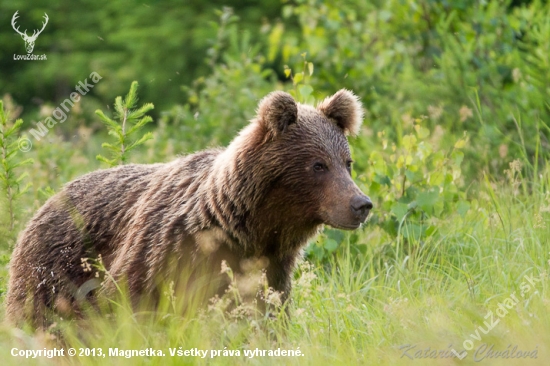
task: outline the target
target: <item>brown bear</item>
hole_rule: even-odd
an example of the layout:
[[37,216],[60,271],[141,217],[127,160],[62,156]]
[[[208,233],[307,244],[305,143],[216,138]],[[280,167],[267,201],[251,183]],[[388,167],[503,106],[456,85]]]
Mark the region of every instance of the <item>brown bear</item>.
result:
[[[223,261],[238,274],[247,260],[262,259],[268,286],[281,293],[283,302],[288,299],[294,265],[307,241],[325,224],[341,229],[356,229],[363,223],[372,207],[370,199],[360,191],[351,178],[351,156],[346,136],[358,134],[363,117],[361,104],[353,93],[343,89],[314,107],[298,103],[287,92],[273,92],[260,101],[256,118],[224,149],[211,149],[195,153],[165,164],[143,165],[128,165],[92,172],[69,183],[42,207],[21,234],[12,257],[6,307],[7,318],[17,324],[26,321],[37,327],[49,325],[49,315],[79,308],[79,302],[98,296],[93,289],[99,287],[108,295],[120,281],[126,285],[132,300],[143,298],[158,299],[161,294],[160,286],[183,272],[189,272],[186,285],[176,287],[180,293],[214,283],[219,293],[228,283],[218,279]],[[88,260],[100,258],[109,279],[100,283]],[[196,271],[199,263],[207,263],[206,272]]]

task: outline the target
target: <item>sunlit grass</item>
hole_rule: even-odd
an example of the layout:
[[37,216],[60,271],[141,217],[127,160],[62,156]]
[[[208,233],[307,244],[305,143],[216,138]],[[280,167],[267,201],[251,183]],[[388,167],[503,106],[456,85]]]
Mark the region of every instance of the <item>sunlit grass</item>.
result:
[[[550,302],[548,298],[549,228],[547,208],[550,204],[545,184],[527,194],[516,192],[506,182],[482,184],[477,202],[464,217],[457,214],[439,220],[439,234],[400,248],[382,232],[367,226],[361,230],[359,244],[351,244],[347,234],[344,243],[325,266],[302,262],[295,277],[290,321],[260,317],[243,318],[225,312],[215,304],[197,311],[194,316],[180,317],[165,306],[158,313],[134,313],[128,303],[116,303],[113,316],[93,316],[86,322],[60,322],[56,326],[65,336],[68,348],[101,348],[107,355],[109,348],[163,350],[167,357],[107,357],[109,364],[152,364],[156,365],[185,364],[241,364],[245,359],[244,350],[301,349],[303,357],[248,357],[251,364],[407,364],[473,364],[475,351],[485,344],[503,351],[516,345],[523,351],[537,351],[537,359],[484,359],[482,364],[545,365],[550,343]],[[29,335],[4,327],[0,333],[2,359],[9,365],[21,364],[23,360],[9,356],[12,347],[23,349],[51,347],[58,341],[47,334]],[[209,350],[206,358],[170,356],[169,348]],[[92,365],[105,362],[104,358],[84,356],[56,360],[52,362]],[[499,304],[514,294],[519,300],[501,319],[496,314]],[[450,349],[463,351],[465,340],[472,340],[473,348],[463,361],[451,357]],[[210,350],[240,350],[241,356],[211,357]],[[526,275],[540,279],[527,291],[521,287]],[[353,245],[368,245],[367,254],[358,256]],[[485,323],[490,324],[489,311],[500,321],[489,330]],[[45,359],[24,360],[24,364],[44,364]],[[435,350],[440,354],[437,359],[423,358]],[[171,301],[166,292],[164,302]],[[481,338],[476,341],[476,330]]]

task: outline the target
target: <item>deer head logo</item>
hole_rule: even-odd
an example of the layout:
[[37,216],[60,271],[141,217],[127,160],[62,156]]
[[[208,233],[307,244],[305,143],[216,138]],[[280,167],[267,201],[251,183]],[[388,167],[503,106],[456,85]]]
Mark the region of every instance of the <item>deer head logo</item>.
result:
[[16,20],[18,17],[18,11],[16,11],[12,18],[11,23],[13,28],[23,39],[25,43],[25,47],[28,53],[32,53],[36,40],[38,36],[44,29],[49,19],[46,12],[44,16],[45,21],[42,26],[42,29],[38,30],[34,30],[33,34],[30,36],[27,35],[27,29],[23,32],[19,32],[19,27],[16,27]]

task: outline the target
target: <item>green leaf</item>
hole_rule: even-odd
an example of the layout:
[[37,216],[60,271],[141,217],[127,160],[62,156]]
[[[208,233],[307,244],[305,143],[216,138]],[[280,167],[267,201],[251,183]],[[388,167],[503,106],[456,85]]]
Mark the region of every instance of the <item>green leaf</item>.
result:
[[439,196],[439,191],[434,189],[434,190],[422,192],[419,193],[416,199],[417,205],[423,210],[429,212],[433,207],[438,200]]
[[430,185],[435,186],[440,186],[444,181],[444,173],[440,171],[434,171],[436,172],[432,172],[429,177],[429,181]]
[[148,132],[140,139],[132,144],[126,148],[126,152],[128,152],[132,150],[136,147],[153,138],[153,136],[151,132]]
[[27,172],[25,172],[19,176],[20,177],[16,179],[15,182],[16,183],[18,184],[21,183],[22,180],[29,176],[29,173]]
[[324,247],[328,252],[332,252],[336,250],[338,247],[338,243],[333,239],[327,238],[324,242]]
[[16,132],[23,123],[23,119],[19,119],[15,121],[14,125],[10,128],[7,129],[4,133],[4,139],[6,139],[11,136],[14,132]]
[[388,187],[392,185],[390,176],[384,175],[375,174],[374,178],[373,180],[382,185],[388,186]]
[[309,74],[310,76],[312,75],[314,71],[314,67],[313,63],[309,62],[308,62],[307,66],[308,65]]
[[343,231],[334,229],[326,229],[325,232],[326,236],[329,238],[334,240],[338,242],[342,242],[344,239],[345,235]]
[[458,202],[457,207],[457,212],[458,212],[460,216],[464,217],[469,210],[470,208],[470,203],[466,201],[462,200]]
[[466,144],[466,139],[460,139],[455,143],[454,147],[457,149],[460,149],[464,147]]
[[322,246],[315,244],[317,243],[311,243],[307,248],[307,253],[313,257],[319,260],[322,260],[324,256],[325,251]]
[[133,81],[131,85],[130,90],[125,99],[125,103],[124,103],[127,110],[133,109],[137,102],[137,93],[138,85],[139,85],[137,81]]
[[369,163],[373,168],[376,174],[385,176],[386,172],[386,163],[383,158],[381,153],[375,150],[373,151],[372,151],[369,157]]
[[122,130],[119,131],[111,129],[108,131],[108,135],[115,137],[117,140],[117,141],[121,142],[124,141],[124,135],[122,132]]
[[[423,179],[423,172],[418,170],[414,171],[408,170],[410,169],[405,169],[405,175],[408,181],[412,183],[414,183]],[[416,167],[414,166],[410,166],[411,169],[416,169]]]
[[451,158],[456,166],[460,166],[464,158],[464,153],[461,151],[456,150],[452,152],[451,157]]
[[136,119],[141,117],[149,111],[153,109],[154,109],[154,105],[151,103],[146,103],[140,108],[136,110],[131,111],[127,116],[128,120]]
[[27,183],[23,188],[19,189],[17,193],[14,194],[14,199],[16,199],[20,197],[27,192],[32,185],[32,183]]
[[117,114],[119,118],[123,118],[123,117],[126,113],[125,108],[122,102],[122,98],[120,96],[115,98],[115,102],[114,105],[115,111]]
[[432,236],[437,230],[437,226],[436,226],[430,225],[432,226],[427,227],[424,234],[427,237]]
[[402,203],[398,202],[395,202],[392,206],[391,211],[395,216],[398,222],[401,222],[407,213],[409,209],[407,204]]
[[17,163],[11,166],[12,169],[14,169],[20,166],[32,164],[34,164],[34,160],[30,158],[23,161]]
[[419,139],[423,139],[429,136],[430,134],[430,132],[428,128],[420,126],[421,125],[415,125],[415,129],[417,133],[417,135]]
[[5,159],[6,161],[9,160],[16,155],[19,150],[15,148],[18,147],[19,143],[18,141],[14,141],[14,142],[10,144],[7,148],[8,152]]
[[105,148],[114,152],[119,152],[119,150],[120,150],[118,146],[115,146],[109,143],[104,142],[101,146],[103,147],[101,148]]
[[116,161],[117,160],[110,160],[101,155],[97,155],[96,158],[99,161],[106,163],[110,166],[114,166]]
[[126,135],[130,135],[134,133],[134,132],[138,130],[146,124],[152,122],[153,120],[150,116],[146,116],[141,119],[133,126],[127,131]]
[[122,132],[122,128],[114,121],[106,116],[105,115],[102,110],[97,110],[96,109],[95,114],[99,116],[102,121],[109,127],[115,130]]
[[404,148],[409,151],[413,151],[416,145],[416,141],[417,141],[416,137],[413,135],[408,135],[404,136],[402,141],[403,145]]

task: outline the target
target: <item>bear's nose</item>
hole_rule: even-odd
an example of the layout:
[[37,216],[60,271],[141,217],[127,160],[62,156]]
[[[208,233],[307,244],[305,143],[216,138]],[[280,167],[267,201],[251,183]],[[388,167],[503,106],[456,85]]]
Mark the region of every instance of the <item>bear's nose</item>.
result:
[[372,203],[368,197],[363,195],[361,196],[356,196],[352,198],[351,203],[351,209],[354,214],[359,217],[363,220],[365,219],[369,212],[373,207]]

